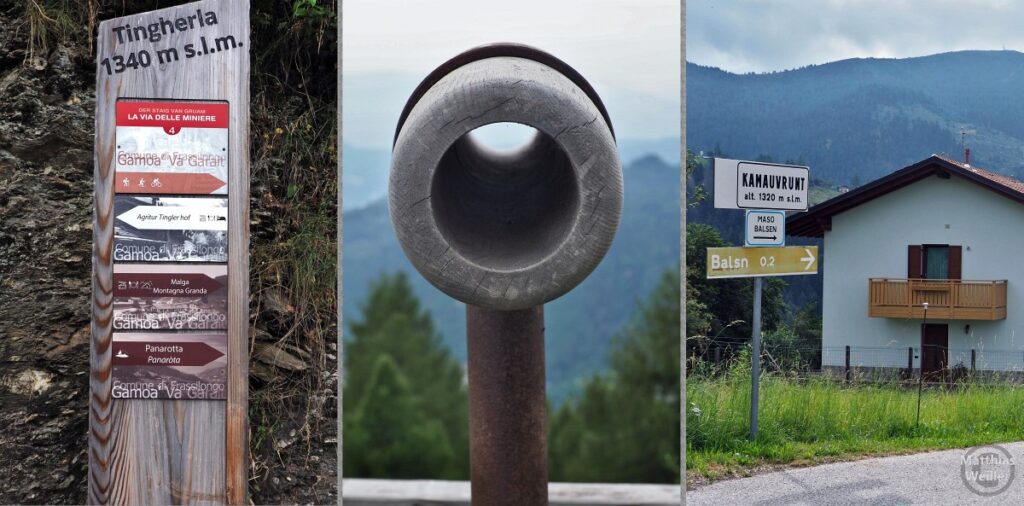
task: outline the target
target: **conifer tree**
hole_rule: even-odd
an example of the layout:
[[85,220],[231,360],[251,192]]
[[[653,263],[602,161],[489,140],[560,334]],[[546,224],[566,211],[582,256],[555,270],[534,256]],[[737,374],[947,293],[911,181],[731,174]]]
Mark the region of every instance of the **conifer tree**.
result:
[[345,433],[345,474],[351,476],[401,478],[409,479],[430,476],[439,469],[450,469],[454,458],[453,451],[440,421],[426,417],[414,396],[412,389],[390,356],[382,354],[377,356],[372,365],[372,372],[358,403],[351,413],[346,413]]
[[[362,408],[361,419],[352,418],[374,388],[370,383],[381,357],[388,357],[407,385],[409,402],[415,409],[409,408],[408,413],[416,417],[414,422],[420,425],[438,423],[444,436],[437,444],[450,448],[452,457],[442,462],[424,461],[433,453],[414,457],[426,463],[419,478],[468,479],[468,416],[466,386],[462,367],[444,346],[428,311],[422,308],[405,274],[398,273],[393,275],[384,275],[374,282],[366,301],[361,306],[361,317],[349,323],[350,332],[346,339],[345,357],[344,404],[347,430],[371,430],[374,425],[382,422],[374,417],[387,415],[390,408],[400,409],[386,397],[377,396],[374,401],[380,406]],[[364,477],[396,477],[382,468],[374,468],[375,475],[350,475]],[[345,442],[346,466],[348,470],[350,434],[346,432]],[[376,447],[369,450],[376,452],[388,452],[388,447]]]
[[679,423],[680,282],[678,268],[667,270],[647,300],[640,306],[634,319],[616,336],[609,373],[595,377],[587,383],[579,400],[566,402],[551,419],[551,461],[552,479],[563,481],[672,483],[678,481],[680,428]]

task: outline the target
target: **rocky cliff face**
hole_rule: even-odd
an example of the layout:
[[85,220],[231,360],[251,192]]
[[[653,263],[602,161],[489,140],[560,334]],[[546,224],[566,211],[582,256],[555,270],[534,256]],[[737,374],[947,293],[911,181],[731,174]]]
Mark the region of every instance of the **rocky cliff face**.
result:
[[[47,48],[29,46],[32,33],[25,14],[26,1],[0,0],[0,450],[0,503],[83,504],[86,500],[92,222],[94,99],[95,68],[86,30],[51,39]],[[289,192],[287,170],[298,161],[267,151],[264,132],[272,132],[290,118],[267,111],[254,111],[253,173],[253,279],[253,348],[250,421],[252,432],[250,489],[254,503],[286,503],[337,502],[336,459],[336,350],[331,345],[334,322],[321,320],[333,312],[333,298],[316,311],[316,326],[304,323],[312,311],[295,311],[298,303],[286,297],[287,275],[268,280],[259,260],[278,255],[282,244],[290,245],[298,213],[273,196]],[[117,16],[155,6],[126,7],[120,0],[116,7],[100,5],[99,17]],[[253,1],[254,19],[280,19],[280,13],[259,11],[261,1]],[[286,30],[291,24],[280,23],[267,28]],[[254,84],[253,97],[268,93]],[[283,2],[264,2],[270,12]],[[273,239],[274,249],[260,241]],[[311,327],[324,332],[308,336]],[[329,195],[315,195],[330,203]],[[318,104],[333,111],[333,104]]]
[[8,15],[0,18],[0,162],[0,449],[0,467],[4,468],[0,502],[44,502],[81,503],[85,501],[86,451],[91,252],[93,94],[79,67],[91,58],[64,47],[55,48],[49,55],[26,64],[25,44],[18,40],[18,23]]

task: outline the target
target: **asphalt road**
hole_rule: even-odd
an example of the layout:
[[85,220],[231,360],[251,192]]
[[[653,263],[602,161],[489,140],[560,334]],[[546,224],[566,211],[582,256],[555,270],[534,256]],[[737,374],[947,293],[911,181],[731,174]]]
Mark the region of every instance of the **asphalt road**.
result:
[[1009,481],[1009,486],[1000,493],[986,497],[971,491],[962,478],[962,463],[969,449],[950,450],[903,456],[879,458],[793,469],[714,483],[686,492],[687,506],[716,505],[828,505],[961,505],[966,504],[1021,505],[1024,501],[1024,442],[998,445],[1009,452],[1013,460],[991,460],[999,453],[975,452],[974,457],[988,453],[990,464],[981,466],[981,470],[993,473],[978,482],[972,482],[972,486],[982,492],[995,493]]

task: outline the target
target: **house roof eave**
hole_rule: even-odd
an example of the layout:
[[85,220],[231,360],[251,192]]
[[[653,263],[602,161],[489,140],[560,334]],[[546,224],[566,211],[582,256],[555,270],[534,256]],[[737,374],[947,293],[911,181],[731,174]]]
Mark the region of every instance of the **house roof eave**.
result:
[[1006,178],[959,163],[938,155],[933,155],[928,158],[894,172],[860,187],[811,207],[808,211],[794,215],[787,220],[787,235],[801,237],[823,237],[826,230],[830,230],[833,216],[886,194],[933,175],[948,176],[955,175],[1015,201],[1024,204],[1024,192],[995,180],[994,177]]

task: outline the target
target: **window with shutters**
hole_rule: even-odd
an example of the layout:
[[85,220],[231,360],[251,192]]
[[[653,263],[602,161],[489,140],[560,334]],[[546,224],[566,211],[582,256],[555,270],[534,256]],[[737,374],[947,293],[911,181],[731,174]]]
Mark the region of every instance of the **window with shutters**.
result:
[[927,245],[909,245],[908,250],[908,279],[948,280],[961,280],[962,264],[962,247],[958,245],[942,245],[931,244]]

